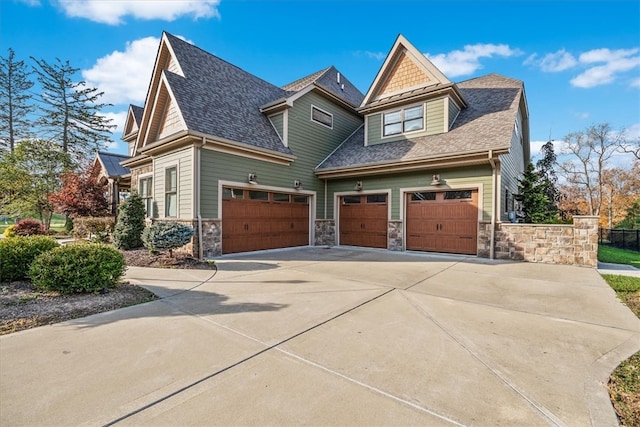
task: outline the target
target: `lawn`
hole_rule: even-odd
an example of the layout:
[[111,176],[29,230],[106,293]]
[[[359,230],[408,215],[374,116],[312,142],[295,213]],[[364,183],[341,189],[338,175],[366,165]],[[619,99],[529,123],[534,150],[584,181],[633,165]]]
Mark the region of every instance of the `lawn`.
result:
[[610,263],[623,264],[627,264],[635,267],[640,269],[640,252],[638,252],[611,247],[600,245],[598,248],[598,260],[602,262]]
[[[65,230],[65,215],[53,214],[51,222],[50,229],[57,232]],[[4,221],[0,221],[0,234],[2,234],[5,230],[11,223],[5,224]],[[38,220],[39,222],[39,218],[31,218]]]

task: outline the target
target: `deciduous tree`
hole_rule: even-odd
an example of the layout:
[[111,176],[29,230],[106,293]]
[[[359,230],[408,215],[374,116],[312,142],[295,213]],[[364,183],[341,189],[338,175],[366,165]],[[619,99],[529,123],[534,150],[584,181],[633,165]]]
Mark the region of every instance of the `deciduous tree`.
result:
[[57,213],[65,214],[70,217],[93,216],[102,216],[106,215],[108,207],[108,202],[105,196],[105,184],[102,184],[92,177],[88,171],[78,174],[67,170],[62,177],[62,188],[57,192],[49,196],[49,200],[53,205]]

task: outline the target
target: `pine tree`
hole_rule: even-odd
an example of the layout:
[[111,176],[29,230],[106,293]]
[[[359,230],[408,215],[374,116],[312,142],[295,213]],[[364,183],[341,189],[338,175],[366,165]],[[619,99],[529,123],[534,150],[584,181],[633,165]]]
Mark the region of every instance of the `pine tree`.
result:
[[104,94],[97,89],[86,87],[84,81],[75,82],[71,79],[80,70],[71,66],[69,61],[63,62],[58,59],[55,64],[50,64],[43,60],[38,60],[32,57],[37,66],[35,70],[38,80],[42,86],[41,100],[43,113],[39,120],[39,124],[48,137],[60,143],[62,152],[69,153],[75,165],[84,165],[99,149],[104,148],[106,142],[110,141],[111,130],[117,126],[110,124],[112,120],[100,114],[101,109],[111,105],[98,103],[99,98]]
[[113,243],[119,249],[128,250],[138,248],[144,246],[141,237],[145,227],[145,219],[146,213],[144,203],[140,195],[136,192],[132,192],[129,198],[120,206],[116,224],[113,235]]
[[31,96],[28,92],[34,84],[29,78],[30,73],[26,68],[25,61],[15,61],[15,51],[9,49],[8,58],[0,57],[0,146],[5,146],[10,152],[14,152],[16,140],[30,138],[32,124],[28,117],[33,111],[34,107],[30,102]]
[[544,186],[540,182],[540,175],[535,169],[531,161],[527,166],[518,186],[519,190],[518,198],[522,201],[522,211],[525,223],[543,223],[552,219],[547,209],[549,202],[547,197],[544,193]]
[[558,206],[560,195],[557,186],[558,181],[555,169],[557,162],[557,157],[554,151],[553,141],[549,141],[541,147],[541,152],[543,156],[536,164],[536,170],[539,176],[539,183],[542,187],[542,193],[546,196],[548,201],[547,207],[548,217],[557,217],[559,211]]

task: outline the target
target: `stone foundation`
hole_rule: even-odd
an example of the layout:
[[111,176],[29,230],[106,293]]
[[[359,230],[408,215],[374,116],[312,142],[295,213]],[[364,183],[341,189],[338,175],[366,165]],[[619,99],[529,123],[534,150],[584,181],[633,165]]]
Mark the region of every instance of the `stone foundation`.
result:
[[403,221],[389,221],[388,226],[388,249],[392,251],[403,251]]
[[335,220],[330,219],[326,220],[315,220],[315,237],[314,246],[334,246],[336,243],[335,224]]
[[[598,217],[592,216],[575,216],[573,224],[522,224],[496,223],[494,257],[498,259],[523,260],[523,261],[584,266],[593,268],[597,267],[598,233]],[[490,241],[491,223],[482,222],[479,227],[478,242],[478,257],[490,257]]]

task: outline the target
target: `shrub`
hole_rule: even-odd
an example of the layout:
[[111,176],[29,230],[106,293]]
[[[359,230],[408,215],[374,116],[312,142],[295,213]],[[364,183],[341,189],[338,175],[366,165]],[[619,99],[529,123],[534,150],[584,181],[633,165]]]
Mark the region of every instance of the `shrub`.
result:
[[194,233],[193,228],[176,222],[159,222],[146,227],[142,235],[142,239],[145,246],[151,252],[158,252],[164,250],[169,250],[170,256],[173,256],[172,250],[181,247],[189,242]]
[[91,236],[93,242],[101,243],[105,243],[109,242],[110,237],[114,230],[115,224],[115,219],[112,217],[78,217],[74,219],[74,230],[73,234],[76,239],[82,239]]
[[15,224],[8,226],[3,233],[3,236],[6,238],[14,237],[18,235],[16,234],[15,229]]
[[133,192],[127,200],[120,206],[116,224],[113,234],[113,243],[119,249],[128,250],[138,248],[143,246],[141,236],[145,227],[145,221],[146,213],[144,203],[142,199],[138,193]]
[[22,236],[43,235],[47,234],[43,224],[39,221],[32,219],[27,218],[19,221],[15,224],[14,230],[17,235]]
[[25,237],[17,236],[12,238],[0,240],[0,282],[20,280],[27,278],[27,273],[32,262],[41,254],[55,248],[60,245],[52,238],[44,236],[37,236]]
[[34,285],[40,289],[58,291],[62,293],[71,293],[94,292],[115,287],[125,271],[126,265],[123,255],[117,250],[107,245],[94,243],[78,243],[58,247],[48,252],[42,254],[34,260],[29,269],[29,275]]

